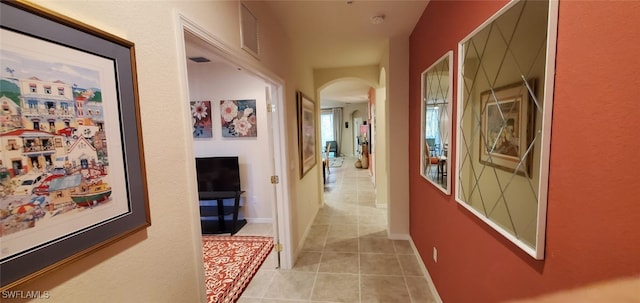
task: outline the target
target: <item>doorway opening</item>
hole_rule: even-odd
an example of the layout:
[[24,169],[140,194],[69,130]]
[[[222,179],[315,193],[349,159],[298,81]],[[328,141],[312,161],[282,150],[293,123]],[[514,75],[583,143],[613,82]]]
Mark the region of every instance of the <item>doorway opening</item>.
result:
[[[283,116],[284,110],[271,110],[285,108],[283,97],[283,81],[255,62],[247,61],[239,51],[234,51],[223,43],[183,16],[180,15],[185,54],[184,74],[187,85],[189,101],[208,101],[211,111],[211,136],[206,138],[194,138],[192,142],[194,149],[194,157],[211,155],[216,156],[238,155],[240,159],[240,167],[242,190],[246,191],[243,196],[244,218],[250,223],[268,223],[272,226],[274,242],[279,249],[274,251],[277,255],[277,267],[287,269],[292,267],[292,249],[290,232],[289,199],[287,190],[289,182],[286,167],[286,136]],[[246,101],[255,117],[252,122],[257,131],[248,137],[230,137],[228,129],[226,133],[221,118],[221,110],[225,103]],[[191,107],[190,102],[184,102],[186,107]],[[263,147],[261,148],[248,147],[251,145]],[[206,63],[198,63],[194,61],[206,61]],[[201,59],[192,61],[191,57]]]

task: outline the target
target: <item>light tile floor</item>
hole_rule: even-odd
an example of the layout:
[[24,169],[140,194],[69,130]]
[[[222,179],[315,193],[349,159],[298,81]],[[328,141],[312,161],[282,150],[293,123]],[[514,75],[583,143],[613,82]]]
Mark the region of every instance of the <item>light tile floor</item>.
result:
[[[238,302],[242,303],[313,302],[380,302],[401,303],[436,302],[431,293],[411,247],[409,241],[391,240],[387,238],[386,209],[375,208],[375,191],[368,170],[354,168],[355,159],[346,158],[341,168],[331,168],[324,194],[325,204],[318,214],[292,270],[275,269],[276,265],[274,254],[270,256],[252,280]],[[270,235],[272,230],[270,224],[248,224],[237,235]]]

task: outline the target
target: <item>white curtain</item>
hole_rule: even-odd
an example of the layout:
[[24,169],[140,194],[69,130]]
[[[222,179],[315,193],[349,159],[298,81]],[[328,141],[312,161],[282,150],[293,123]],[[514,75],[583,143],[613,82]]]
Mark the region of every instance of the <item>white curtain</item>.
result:
[[425,127],[425,139],[430,138],[434,138],[436,143],[440,143],[440,122],[439,117],[440,115],[438,106],[434,107],[430,106],[426,108]]
[[334,132],[333,113],[331,109],[321,109],[321,140],[320,144],[321,152],[324,153],[326,148],[326,141],[334,141]]

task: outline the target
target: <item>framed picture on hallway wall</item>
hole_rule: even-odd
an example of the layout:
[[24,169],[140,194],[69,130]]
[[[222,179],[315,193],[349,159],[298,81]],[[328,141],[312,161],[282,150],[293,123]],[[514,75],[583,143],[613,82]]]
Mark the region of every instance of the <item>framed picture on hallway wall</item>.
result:
[[137,86],[134,44],[128,41],[26,2],[4,2],[0,2],[0,53],[2,72],[0,79],[0,103],[3,109],[0,113],[0,281],[0,290],[5,290],[59,268],[149,226],[150,222]]
[[295,94],[297,99],[298,131],[298,140],[300,164],[300,178],[303,178],[309,170],[315,166],[317,161],[316,140],[316,110],[314,101],[304,95],[300,91]]

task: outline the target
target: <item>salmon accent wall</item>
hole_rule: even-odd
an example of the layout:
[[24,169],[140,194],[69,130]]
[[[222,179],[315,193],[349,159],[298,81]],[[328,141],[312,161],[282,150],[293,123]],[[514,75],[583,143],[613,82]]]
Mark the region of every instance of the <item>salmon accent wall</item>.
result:
[[[640,178],[640,135],[640,77],[636,74],[640,67],[640,29],[640,1],[561,1],[559,7],[558,39],[551,147],[545,260],[538,262],[456,203],[453,195],[447,197],[419,175],[420,131],[420,73],[449,50],[454,50],[454,73],[453,109],[457,107],[458,42],[508,2],[506,1],[432,1],[428,5],[410,37],[409,127],[410,131],[410,234],[444,302],[496,302],[517,298],[523,298],[622,276],[640,275]],[[431,258],[434,246],[438,251],[437,263]],[[455,155],[455,130],[451,152]],[[452,181],[458,176],[452,171]]]

